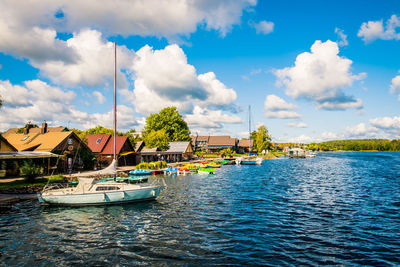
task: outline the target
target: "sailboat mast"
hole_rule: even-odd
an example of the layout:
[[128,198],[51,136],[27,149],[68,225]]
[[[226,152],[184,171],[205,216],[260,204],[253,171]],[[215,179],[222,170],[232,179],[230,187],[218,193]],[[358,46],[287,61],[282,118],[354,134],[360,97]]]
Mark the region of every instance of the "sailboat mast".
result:
[[251,107],[249,104],[249,154],[250,154],[252,149],[251,140]]
[[114,180],[116,180],[116,167],[117,163],[116,152],[116,142],[117,124],[117,104],[116,106],[117,101],[116,100],[117,96],[116,92],[117,82],[117,76],[116,78],[117,73],[117,69],[116,46],[117,46],[115,41],[114,44],[114,113],[113,111],[114,119],[114,147],[113,154],[115,162],[115,169]]

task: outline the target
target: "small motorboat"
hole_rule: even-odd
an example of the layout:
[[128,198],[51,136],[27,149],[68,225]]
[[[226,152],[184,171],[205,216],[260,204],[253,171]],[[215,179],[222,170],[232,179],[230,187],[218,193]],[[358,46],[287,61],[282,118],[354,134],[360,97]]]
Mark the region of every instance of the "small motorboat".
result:
[[207,174],[207,175],[211,174],[215,174],[215,172],[214,168],[200,168],[199,170],[198,168],[198,173],[201,174]]
[[178,170],[177,168],[168,168],[164,170],[164,174],[169,175],[177,174]]

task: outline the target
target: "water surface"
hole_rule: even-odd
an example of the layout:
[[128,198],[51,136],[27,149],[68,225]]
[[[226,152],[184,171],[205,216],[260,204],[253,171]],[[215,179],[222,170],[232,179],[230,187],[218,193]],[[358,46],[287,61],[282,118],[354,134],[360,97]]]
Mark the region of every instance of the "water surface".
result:
[[39,265],[43,266],[66,265],[293,265],[400,265],[400,153],[331,153],[319,154],[315,159],[280,159],[264,161],[263,166],[224,166],[213,176],[196,175],[167,177],[168,187],[156,201],[113,206],[72,208],[42,208],[36,201],[20,203],[11,211],[0,214],[0,262],[5,265]]

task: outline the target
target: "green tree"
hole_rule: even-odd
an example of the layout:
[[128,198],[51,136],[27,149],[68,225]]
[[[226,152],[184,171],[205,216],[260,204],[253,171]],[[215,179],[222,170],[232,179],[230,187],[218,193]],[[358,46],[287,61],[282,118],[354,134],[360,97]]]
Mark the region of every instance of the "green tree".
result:
[[164,151],[165,149],[166,151],[169,147],[168,135],[165,129],[160,129],[162,130],[154,131],[155,130],[152,131],[144,137],[144,141],[147,147],[151,148],[156,147],[157,147]]
[[179,114],[176,107],[168,107],[163,109],[158,113],[151,114],[146,120],[145,131],[145,136],[149,134],[154,131],[158,131],[164,129],[167,135],[167,142],[180,141],[189,141],[191,140],[190,136],[190,132],[187,123],[183,120],[182,115]]
[[254,150],[255,150],[259,153],[260,153],[264,150],[266,150],[270,149],[272,145],[271,142],[271,137],[268,133],[268,131],[265,125],[261,125],[257,130],[254,142]]

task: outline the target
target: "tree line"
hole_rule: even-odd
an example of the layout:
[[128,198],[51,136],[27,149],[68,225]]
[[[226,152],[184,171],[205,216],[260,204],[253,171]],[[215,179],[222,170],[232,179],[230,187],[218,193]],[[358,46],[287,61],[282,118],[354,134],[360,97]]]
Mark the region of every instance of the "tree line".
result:
[[312,143],[308,145],[308,149],[312,150],[321,151],[338,151],[342,150],[347,151],[400,151],[400,139],[389,140],[387,139],[352,139],[348,140],[339,140],[329,141],[318,143]]

